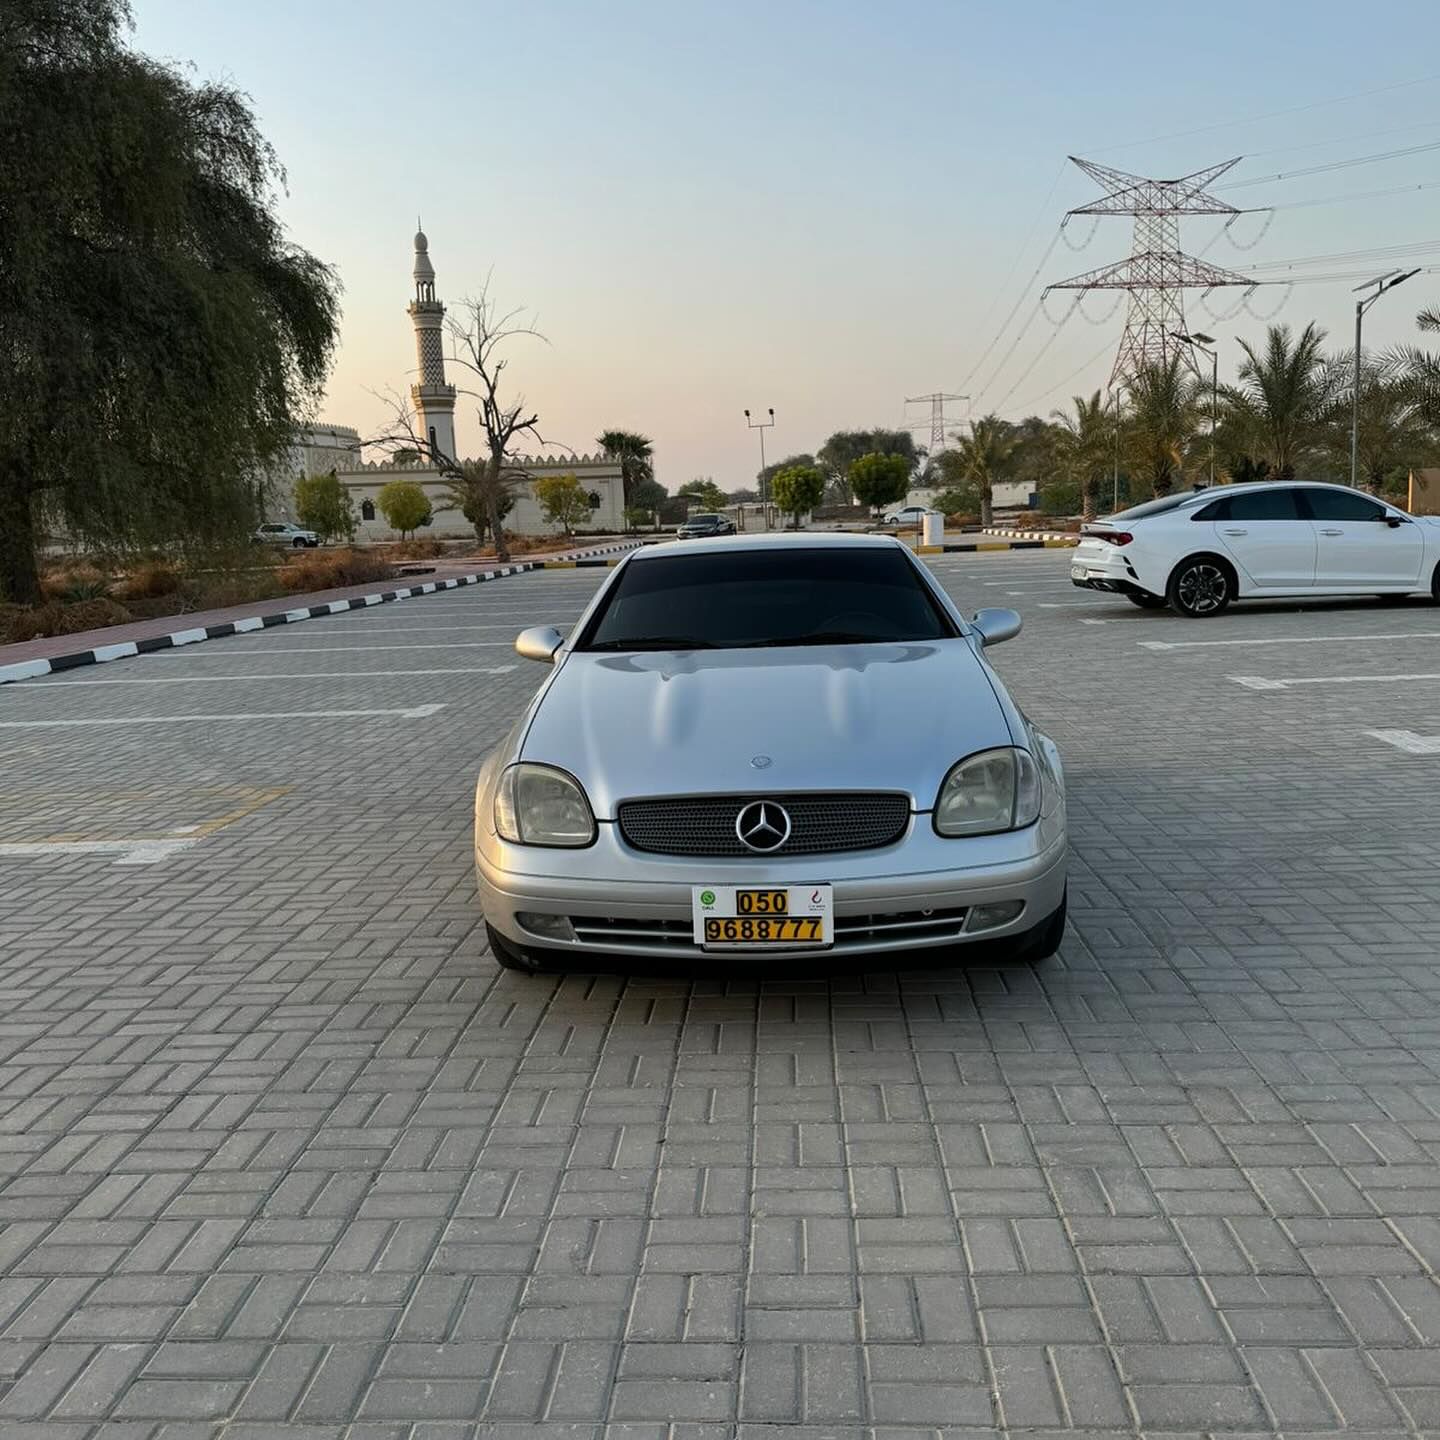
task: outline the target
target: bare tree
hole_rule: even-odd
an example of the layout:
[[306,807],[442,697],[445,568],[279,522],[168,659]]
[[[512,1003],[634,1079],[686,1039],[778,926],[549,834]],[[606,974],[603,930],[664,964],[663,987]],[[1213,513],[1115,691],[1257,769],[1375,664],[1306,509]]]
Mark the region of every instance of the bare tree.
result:
[[508,342],[522,335],[545,340],[535,326],[523,322],[521,307],[501,313],[489,292],[489,276],[477,297],[466,297],[457,308],[458,314],[447,317],[447,330],[453,342],[452,361],[470,373],[472,385],[461,390],[479,401],[478,415],[486,447],[482,472],[476,479],[477,498],[485,505],[499,560],[509,560],[502,524],[501,501],[508,488],[527,477],[507,461],[515,438],[529,435],[541,449],[547,444],[538,429],[539,413],[531,412],[522,394],[508,401],[501,396],[501,381],[508,362],[500,353]]
[[523,335],[545,340],[533,325],[522,322],[523,307],[501,313],[490,294],[489,276],[477,296],[464,298],[445,322],[452,344],[448,361],[466,371],[472,383],[456,389],[478,401],[477,415],[484,438],[484,456],[477,461],[461,461],[432,443],[409,403],[390,391],[394,420],[378,436],[364,443],[396,454],[412,449],[435,466],[456,504],[479,530],[478,516],[482,516],[495,541],[497,559],[510,559],[502,522],[508,495],[529,476],[510,460],[510,449],[519,437],[529,436],[540,449],[547,445],[539,430],[539,413],[531,412],[522,394],[507,400],[502,394],[502,380],[508,361],[501,353],[508,342]]

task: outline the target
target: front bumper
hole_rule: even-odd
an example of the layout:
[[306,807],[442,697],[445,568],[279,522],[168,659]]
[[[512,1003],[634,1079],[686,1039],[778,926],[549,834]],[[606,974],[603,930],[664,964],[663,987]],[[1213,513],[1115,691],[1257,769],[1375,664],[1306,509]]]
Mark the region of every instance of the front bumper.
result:
[[[693,942],[691,889],[696,885],[833,885],[836,942],[829,948],[776,950],[776,957],[881,954],[1021,937],[1052,916],[1064,897],[1068,864],[1064,799],[1027,830],[992,836],[947,840],[934,834],[928,814],[913,815],[905,837],[885,849],[783,860],[681,858],[637,852],[626,845],[613,823],[601,822],[597,842],[583,850],[549,850],[509,845],[477,822],[476,867],[480,900],[487,922],[512,943],[563,958],[565,952],[695,959],[704,956],[764,959],[764,951],[707,951]],[[974,907],[1015,901],[1023,906],[1008,923],[978,930],[970,928]],[[526,928],[521,914],[566,917],[574,935],[567,940]]]

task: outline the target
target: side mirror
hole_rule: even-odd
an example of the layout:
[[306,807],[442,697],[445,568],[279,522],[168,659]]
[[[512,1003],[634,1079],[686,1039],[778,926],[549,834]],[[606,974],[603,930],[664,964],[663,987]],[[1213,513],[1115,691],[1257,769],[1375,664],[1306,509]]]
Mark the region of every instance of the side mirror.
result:
[[1398,528],[1409,521],[1405,518],[1394,514],[1388,514],[1386,517],[1386,523],[1391,529]]
[[985,608],[976,612],[972,622],[979,633],[984,646],[992,646],[1014,638],[1021,633],[1023,622],[1020,613],[1008,608]]
[[520,657],[545,663],[553,663],[555,654],[563,643],[564,637],[558,628],[551,626],[529,627],[517,636],[514,649]]

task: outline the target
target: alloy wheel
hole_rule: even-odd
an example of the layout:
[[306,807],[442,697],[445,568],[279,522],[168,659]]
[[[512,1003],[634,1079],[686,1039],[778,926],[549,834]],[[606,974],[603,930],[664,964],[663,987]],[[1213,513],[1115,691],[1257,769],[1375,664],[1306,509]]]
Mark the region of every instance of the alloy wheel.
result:
[[1202,561],[1188,567],[1179,577],[1176,592],[1180,606],[1189,613],[1199,616],[1212,614],[1225,607],[1229,597],[1229,580],[1218,565]]

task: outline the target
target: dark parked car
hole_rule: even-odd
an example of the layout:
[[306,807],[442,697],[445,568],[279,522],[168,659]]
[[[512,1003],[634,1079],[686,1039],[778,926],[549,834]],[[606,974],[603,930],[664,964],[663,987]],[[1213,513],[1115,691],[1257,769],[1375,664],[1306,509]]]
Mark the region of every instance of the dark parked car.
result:
[[733,522],[727,517],[719,513],[705,512],[689,516],[677,529],[677,538],[710,538],[735,534],[736,528]]

